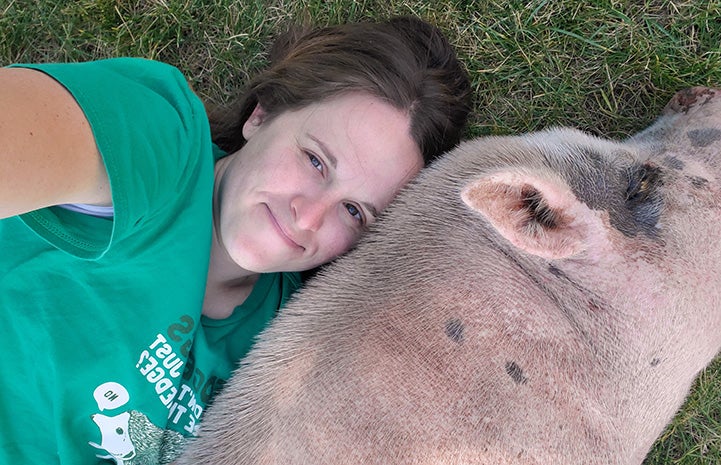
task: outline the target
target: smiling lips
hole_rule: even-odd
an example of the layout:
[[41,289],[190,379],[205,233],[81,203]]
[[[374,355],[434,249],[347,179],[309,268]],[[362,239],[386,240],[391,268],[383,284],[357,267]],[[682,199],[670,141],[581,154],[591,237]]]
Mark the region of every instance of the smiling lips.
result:
[[292,239],[290,235],[286,233],[284,229],[280,224],[268,205],[265,205],[269,215],[271,222],[280,235],[288,245],[294,248],[298,248],[304,250],[305,248]]

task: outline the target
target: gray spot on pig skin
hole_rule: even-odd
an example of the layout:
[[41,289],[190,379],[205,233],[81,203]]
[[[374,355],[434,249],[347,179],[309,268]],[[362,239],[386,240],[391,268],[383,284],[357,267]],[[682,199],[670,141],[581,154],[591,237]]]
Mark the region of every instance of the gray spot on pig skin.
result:
[[704,128],[688,131],[687,134],[691,143],[695,147],[706,147],[721,139],[721,130],[714,128]]
[[708,184],[708,180],[704,178],[695,176],[691,176],[693,177],[689,177],[691,184],[694,188],[701,189],[705,188]]
[[453,341],[459,344],[463,342],[464,338],[463,334],[464,326],[461,320],[457,319],[451,319],[446,322],[445,328],[445,332],[448,337]]
[[505,368],[507,373],[513,380],[516,384],[523,385],[527,383],[528,379],[524,374],[522,369],[514,362],[507,362]]
[[651,367],[655,367],[659,365],[661,361],[659,358],[654,358],[650,363]]
[[561,278],[565,278],[567,279],[565,274],[558,268],[554,265],[549,265],[548,270],[551,274],[557,277]]
[[680,160],[674,157],[667,157],[664,161],[666,165],[667,166],[672,169],[677,170],[682,170],[685,166],[685,164]]

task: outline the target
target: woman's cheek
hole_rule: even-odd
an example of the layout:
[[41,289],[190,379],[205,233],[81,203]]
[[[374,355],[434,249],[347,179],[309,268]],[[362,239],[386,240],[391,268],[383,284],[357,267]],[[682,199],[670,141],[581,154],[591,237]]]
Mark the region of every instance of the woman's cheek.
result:
[[334,259],[350,250],[358,241],[360,234],[354,231],[349,231],[348,229],[344,228],[336,237],[328,242],[329,246],[326,254],[323,254],[327,257],[325,261],[329,261]]

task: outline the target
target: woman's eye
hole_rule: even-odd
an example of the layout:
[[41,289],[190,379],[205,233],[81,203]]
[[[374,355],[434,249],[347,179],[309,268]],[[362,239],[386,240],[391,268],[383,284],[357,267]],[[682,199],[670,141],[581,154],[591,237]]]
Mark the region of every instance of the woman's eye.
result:
[[324,170],[323,164],[319,158],[312,153],[310,152],[306,152],[307,155],[310,161],[314,168],[315,168],[322,173]]
[[361,211],[354,205],[350,203],[345,203],[344,205],[350,215],[356,219],[359,223],[364,224],[364,219]]

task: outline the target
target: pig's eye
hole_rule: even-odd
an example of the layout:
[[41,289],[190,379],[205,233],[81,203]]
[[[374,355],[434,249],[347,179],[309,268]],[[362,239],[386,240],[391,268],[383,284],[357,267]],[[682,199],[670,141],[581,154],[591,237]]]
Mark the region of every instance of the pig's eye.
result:
[[629,204],[638,204],[643,203],[650,199],[656,187],[661,182],[660,169],[650,165],[643,165],[638,167],[630,173],[626,193],[626,202]]
[[647,164],[638,167],[629,173],[625,205],[637,225],[650,236],[654,236],[658,233],[657,225],[661,214],[663,203],[663,197],[658,194],[658,189],[663,183],[663,173],[658,167]]

